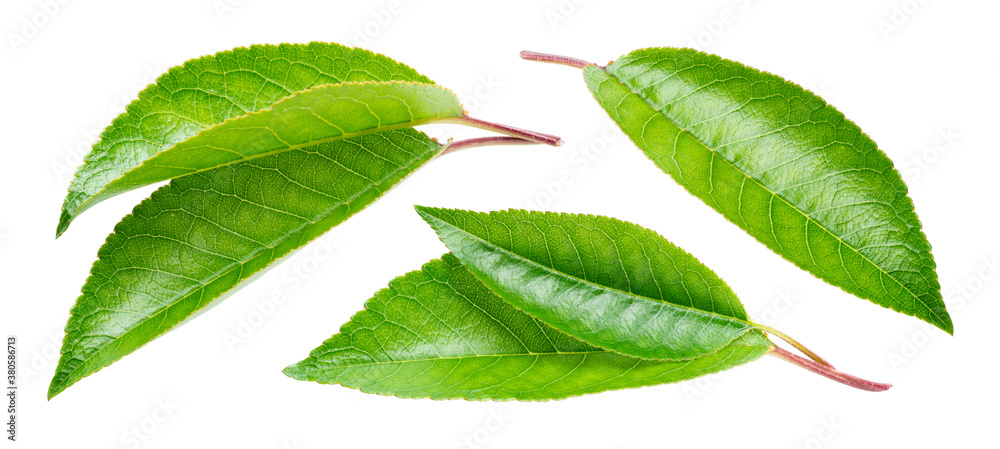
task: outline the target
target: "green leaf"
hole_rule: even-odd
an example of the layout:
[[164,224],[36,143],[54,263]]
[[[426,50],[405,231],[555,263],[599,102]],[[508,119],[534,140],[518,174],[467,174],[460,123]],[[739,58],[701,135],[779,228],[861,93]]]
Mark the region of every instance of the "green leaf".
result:
[[521,310],[553,327],[587,343],[625,355],[658,360],[689,360],[719,351],[757,326],[750,322],[742,305],[730,288],[709,269],[692,256],[657,234],[634,224],[599,216],[532,212],[517,210],[482,213],[417,206],[418,212],[435,230],[441,239],[472,273],[495,293]]
[[436,120],[463,117],[463,109],[457,97],[450,91],[437,85],[402,82],[354,82],[320,86],[288,96],[266,110],[231,119],[197,134],[159,153],[105,185],[101,191],[90,198],[91,203],[138,187],[272,154],[363,134],[424,124]]
[[[608,114],[649,158],[682,186],[777,253],[825,281],[872,302],[924,320],[952,334],[953,325],[942,298],[931,251],[904,184],[890,160],[860,128],[819,97],[786,80],[722,58],[688,49],[650,48],[632,52],[604,68],[590,64],[584,68],[587,85]],[[574,59],[550,61],[579,65]]]
[[[119,185],[113,182],[156,155],[197,134],[230,119],[266,109],[293,93],[326,84],[356,81],[404,81],[432,84],[431,80],[405,65],[366,50],[325,43],[314,42],[309,44],[256,45],[190,60],[181,66],[172,68],[144,90],[111,125],[106,128],[77,172],[63,205],[57,236],[63,233],[78,214],[102,200],[124,191],[133,186],[165,179],[161,170],[140,177],[137,185],[124,181]],[[201,167],[201,161],[186,162],[185,167]]]
[[767,353],[771,345],[757,330],[747,333],[715,353],[686,361],[655,361],[628,357],[598,348],[574,339],[521,312],[491,292],[450,254],[396,279],[365,303],[365,308],[342,327],[340,333],[327,340],[304,360],[285,369],[285,374],[295,379],[342,385],[366,392],[410,398],[489,400],[542,400],[557,399],[604,391],[676,382],[720,371],[755,360]]
[[120,222],[101,249],[81,295],[72,310],[56,372],[49,389],[50,398],[77,381],[129,353],[178,324],[260,270],[327,231],[377,199],[401,179],[439,153],[443,147],[418,131],[408,128],[358,136],[278,153],[177,178],[153,193]]

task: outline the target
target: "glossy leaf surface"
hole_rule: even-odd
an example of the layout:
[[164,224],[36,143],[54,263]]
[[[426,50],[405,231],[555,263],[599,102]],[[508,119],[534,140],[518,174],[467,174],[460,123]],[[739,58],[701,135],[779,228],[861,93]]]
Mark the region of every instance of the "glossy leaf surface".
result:
[[860,297],[924,320],[950,333],[954,328],[941,296],[930,245],[924,235],[905,186],[890,160],[858,126],[817,96],[788,81],[729,60],[688,49],[648,48],[627,54],[605,68],[590,64],[584,68],[587,85],[609,115],[647,156],[678,183],[780,255],[822,279]]
[[309,44],[258,45],[223,52],[191,60],[180,66],[172,68],[144,90],[111,125],[104,130],[76,174],[63,205],[57,235],[65,231],[78,213],[104,199],[128,189],[107,188],[112,182],[139,166],[146,160],[203,131],[230,119],[266,109],[293,93],[326,84],[357,81],[406,81],[422,83],[432,83],[429,79],[405,65],[366,50],[325,43],[314,42]]
[[160,152],[106,185],[91,201],[96,201],[142,186],[294,149],[368,133],[420,125],[436,120],[463,117],[463,109],[456,96],[440,85],[398,82],[381,82],[344,83],[320,86],[289,96],[262,111],[231,119],[203,131]]
[[50,398],[72,384],[156,338],[266,266],[317,237],[373,202],[400,180],[441,151],[441,144],[410,128],[360,136],[289,151],[178,178],[158,190],[118,224],[102,248],[67,325],[60,362],[49,389]]
[[770,349],[770,343],[757,330],[747,333],[715,353],[687,361],[653,361],[624,356],[586,344],[554,329],[518,310],[490,291],[449,254],[393,281],[365,304],[365,309],[357,314],[335,335],[313,351],[308,358],[285,369],[286,374],[296,379],[343,385],[366,392],[410,398],[489,400],[540,400],[557,399],[604,391],[676,382],[720,371],[758,359]]
[[680,360],[693,359],[719,350],[753,328],[742,305],[730,288],[709,269],[692,256],[651,231],[636,225],[607,217],[512,210],[484,213],[417,206],[417,210],[435,230],[441,239],[469,270],[495,293],[521,310],[553,327],[587,343],[630,356],[661,360]]

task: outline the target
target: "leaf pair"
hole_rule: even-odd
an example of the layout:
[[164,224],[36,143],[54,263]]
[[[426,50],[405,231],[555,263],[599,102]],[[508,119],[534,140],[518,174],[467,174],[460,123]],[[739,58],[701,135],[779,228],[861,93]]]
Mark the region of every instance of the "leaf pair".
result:
[[[409,67],[369,51],[313,42],[308,45],[252,46],[192,60],[158,78],[105,130],[73,180],[56,230],[59,236],[79,213],[106,198],[147,184],[168,181],[120,222],[103,247],[70,317],[50,397],[181,323],[253,275],[364,208],[415,169],[444,152],[490,144],[561,142],[556,137],[466,117],[456,96]],[[707,268],[651,231],[607,218],[514,212],[479,215],[456,211],[420,209],[454,253],[400,279],[373,300],[365,312],[307,360],[288,370],[290,375],[407,396],[540,399],[679,380],[745,363],[767,352],[841,382],[872,390],[886,387],[841,374],[793,340],[750,321],[732,291]],[[786,259],[855,295],[928,321],[951,334],[953,327],[941,297],[933,259],[903,182],[884,153],[851,122],[821,99],[788,81],[718,57],[683,49],[643,49],[604,67],[569,58],[526,52],[524,58],[582,67],[588,87],[611,117],[650,158],[681,185]],[[459,123],[507,134],[442,145],[412,127],[431,122]],[[787,340],[814,360],[809,361],[770,344],[763,331]],[[426,382],[407,384],[407,376]]]
[[819,97],[789,81],[735,62],[690,49],[648,48],[631,52],[605,67],[570,58],[523,51],[523,58],[583,68],[585,82],[597,101],[634,143],[662,170],[689,191],[778,254],[816,276],[859,297],[928,322],[951,334],[954,326],[942,300],[930,246],[923,232],[905,185],[889,159],[859,127]]
[[744,364],[771,353],[840,382],[871,391],[887,390],[888,385],[865,381],[793,355],[773,345],[764,334],[765,328],[751,322],[732,290],[707,267],[654,232],[629,223],[598,216],[546,213],[515,210],[486,213],[420,207],[416,208],[453,252],[393,281],[366,303],[365,308],[304,360],[285,369],[286,374],[296,379],[340,384],[371,393],[438,399],[546,400],[604,391],[682,381]]
[[[148,184],[169,180],[119,223],[102,248],[67,325],[60,361],[49,389],[49,397],[161,335],[253,275],[366,207],[414,170],[448,149],[499,143],[560,143],[556,137],[467,118],[456,96],[406,65],[364,50],[323,43],[303,45],[255,46],[198,58],[170,70],[149,87],[104,132],[77,173],[64,204],[57,234],[63,233],[77,214],[108,197]],[[514,137],[474,139],[448,147],[412,128],[428,122],[451,122],[499,131]]]

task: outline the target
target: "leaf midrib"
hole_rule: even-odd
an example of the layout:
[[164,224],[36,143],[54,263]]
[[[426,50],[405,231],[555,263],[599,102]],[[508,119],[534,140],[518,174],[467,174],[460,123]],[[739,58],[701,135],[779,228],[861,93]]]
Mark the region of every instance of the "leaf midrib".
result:
[[[729,160],[713,149],[708,146],[686,129],[680,126],[670,117],[656,108],[650,101],[639,93],[634,91],[605,69],[596,65],[594,66],[603,71],[609,78],[617,82],[625,89],[639,98],[651,109],[673,125],[681,132],[685,134],[707,151],[717,156],[735,170],[758,185],[773,196],[777,198],[828,234],[862,258],[866,262],[877,269],[881,273],[888,277],[905,291],[918,303],[931,313],[942,323],[947,322],[936,311],[923,301],[905,285],[872,261],[864,254],[849,244],[784,197],[768,188],[759,180],[748,174]],[[861,287],[851,276],[851,282],[859,288]]]

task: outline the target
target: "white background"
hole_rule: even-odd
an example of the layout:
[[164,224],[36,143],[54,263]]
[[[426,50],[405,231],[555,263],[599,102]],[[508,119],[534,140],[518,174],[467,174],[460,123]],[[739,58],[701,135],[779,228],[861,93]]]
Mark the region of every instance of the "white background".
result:
[[[407,2],[388,14],[389,1],[317,2],[259,1],[83,2],[64,0],[53,14],[37,1],[6,1],[0,6],[3,161],[0,165],[0,263],[3,290],[0,332],[20,337],[20,447],[300,447],[472,447],[532,447],[572,445],[615,448],[715,446],[786,447],[964,447],[995,440],[998,394],[995,323],[999,287],[990,261],[998,256],[996,183],[1000,30],[995,2],[916,0],[811,2],[771,0],[625,3],[589,1]],[[431,162],[379,201],[203,315],[46,401],[45,390],[55,368],[64,324],[104,237],[151,189],[116,197],[86,212],[58,242],[52,238],[69,177],[96,134],[143,87],[172,64],[237,46],[315,40],[359,44],[404,62],[459,93],[474,116],[560,135],[567,143],[561,147],[491,147],[460,152]],[[441,255],[446,249],[410,207],[414,204],[488,210],[516,207],[609,215],[648,226],[699,257],[734,288],[752,316],[794,335],[845,371],[896,385],[885,394],[858,392],[770,357],[702,380],[544,403],[482,403],[397,399],[364,394],[346,388],[290,380],[280,372],[330,335],[391,279]],[[784,76],[821,94],[869,133],[903,173],[933,249],[944,294],[955,323],[955,337],[839,291],[783,260],[680,188],[632,146],[591,98],[577,69],[518,60],[522,48],[559,53],[602,63],[645,46],[693,46]],[[225,343],[247,320],[256,324],[239,345]],[[434,133],[461,137],[484,134],[440,127]],[[278,304],[268,300],[274,291],[288,299]],[[32,34],[24,20],[42,24]]]

